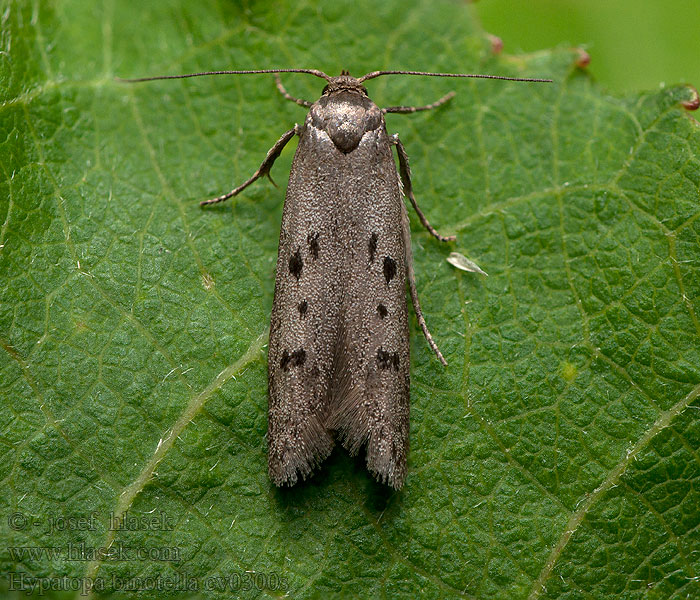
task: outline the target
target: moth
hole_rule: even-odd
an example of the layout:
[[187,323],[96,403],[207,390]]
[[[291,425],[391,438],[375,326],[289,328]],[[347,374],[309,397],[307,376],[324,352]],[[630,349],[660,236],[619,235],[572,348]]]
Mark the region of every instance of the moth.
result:
[[[142,78],[128,81],[186,78],[204,75],[276,73],[277,87],[284,97],[309,109],[305,122],[286,131],[271,148],[257,171],[246,181],[227,194],[199,203],[208,206],[234,197],[269,171],[287,143],[296,135],[300,138],[291,168],[283,210],[270,329],[268,360],[268,468],[271,481],[278,486],[293,485],[300,479],[306,479],[329,456],[337,440],[353,455],[365,448],[367,468],[377,480],[398,490],[404,485],[409,444],[409,334],[406,284],[421,331],[440,362],[447,364],[430,333],[420,307],[413,268],[408,213],[402,197],[408,197],[424,227],[441,242],[454,240],[455,236],[442,236],[432,227],[420,209],[413,193],[407,153],[397,134],[388,135],[384,115],[388,113],[410,113],[436,108],[451,99],[453,92],[428,105],[380,108],[370,99],[363,82],[380,76],[397,74],[445,77],[472,77],[524,81],[551,81],[475,74],[454,74],[411,71],[373,71],[357,79],[344,70],[337,78],[314,69],[269,69],[238,71],[222,71]],[[308,73],[327,81],[319,100],[313,103],[290,96],[279,79],[279,73]],[[398,170],[391,150],[396,147]]]

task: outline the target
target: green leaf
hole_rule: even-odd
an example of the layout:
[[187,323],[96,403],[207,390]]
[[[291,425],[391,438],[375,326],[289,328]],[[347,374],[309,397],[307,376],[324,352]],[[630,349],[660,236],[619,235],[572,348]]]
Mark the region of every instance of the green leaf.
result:
[[[137,597],[168,598],[196,585],[201,597],[652,598],[700,596],[700,261],[700,130],[683,105],[698,99],[689,87],[669,87],[627,98],[607,97],[577,65],[577,51],[563,48],[522,56],[496,55],[465,2],[167,2],[4,2],[0,41],[0,453],[0,574],[4,591],[20,585],[94,586],[94,597],[116,590],[150,589]],[[490,73],[554,78],[552,85],[387,76],[367,84],[379,105],[425,104],[454,89],[458,96],[444,108],[414,115],[388,115],[389,132],[399,131],[411,158],[417,199],[438,231],[459,236],[456,244],[439,245],[411,215],[418,284],[426,318],[450,366],[441,367],[413,322],[412,333],[412,429],[408,479],[400,494],[374,483],[359,460],[337,450],[313,479],[288,491],[273,488],[266,475],[266,341],[285,179],[294,149],[287,148],[273,170],[279,189],[261,180],[229,204],[203,211],[196,202],[227,191],[251,175],[278,136],[304,117],[304,110],[280,98],[269,76],[224,77],[125,85],[112,79],[203,70],[291,66],[360,73],[381,68]],[[291,94],[316,99],[323,84],[308,75],[285,76]],[[488,278],[454,269],[445,260],[452,250],[469,257],[489,274]],[[111,516],[127,526],[111,529]]]

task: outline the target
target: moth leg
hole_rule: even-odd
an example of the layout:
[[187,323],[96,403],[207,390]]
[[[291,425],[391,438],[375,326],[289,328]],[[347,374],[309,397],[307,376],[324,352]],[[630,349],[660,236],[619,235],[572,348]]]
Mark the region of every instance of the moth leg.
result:
[[285,146],[291,139],[294,135],[299,133],[299,127],[297,123],[293,128],[283,134],[269,151],[257,171],[245,182],[228,193],[211,199],[200,202],[200,206],[203,206],[222,202],[238,194],[260,177],[267,176],[274,183],[270,175],[270,170]]
[[411,299],[418,322],[428,343],[443,365],[447,367],[447,363],[433,339],[425,321],[420,304],[418,296],[413,265],[409,220],[406,207],[402,201],[401,206],[401,217],[402,235],[404,240],[406,265],[406,272],[408,280]]
[[279,76],[279,74],[275,74],[275,79],[277,88],[284,98],[304,107],[311,107],[313,103],[312,102],[301,99],[291,96],[283,85]]
[[418,205],[412,189],[411,176],[407,154],[403,145],[399,139],[398,134],[394,134],[390,139],[391,143],[396,145],[399,161],[400,173],[404,191],[410,200],[422,224],[434,237],[443,242],[456,240],[456,236],[442,236],[432,227]]
[[433,103],[426,105],[417,107],[413,106],[398,106],[382,108],[382,113],[411,113],[433,109],[438,107],[445,103],[455,96],[455,92],[452,91]]

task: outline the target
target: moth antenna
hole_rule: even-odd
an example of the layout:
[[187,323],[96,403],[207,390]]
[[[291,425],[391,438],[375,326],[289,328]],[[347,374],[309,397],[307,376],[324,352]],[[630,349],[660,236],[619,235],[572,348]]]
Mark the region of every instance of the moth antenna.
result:
[[522,78],[505,76],[481,74],[444,73],[425,72],[417,71],[407,71],[390,70],[386,71],[376,71],[368,73],[357,80],[361,82],[384,75],[414,75],[438,77],[469,78],[495,79],[500,80],[528,82],[552,82],[552,79],[534,78]]
[[187,74],[145,77],[139,78],[115,78],[118,82],[132,83],[157,80],[176,79],[180,79],[213,75],[230,75],[253,74],[284,73],[302,73],[311,74],[329,81],[332,79],[329,76],[320,70],[310,69],[263,69],[261,70],[226,70],[199,72]]

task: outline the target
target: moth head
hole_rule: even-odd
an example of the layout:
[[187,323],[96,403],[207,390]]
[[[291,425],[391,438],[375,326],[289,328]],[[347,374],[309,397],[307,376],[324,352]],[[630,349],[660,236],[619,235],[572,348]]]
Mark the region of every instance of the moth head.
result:
[[350,75],[348,71],[343,70],[340,76],[336,77],[331,77],[328,84],[324,88],[322,92],[323,97],[339,92],[344,91],[354,92],[362,95],[366,97],[368,96],[367,90],[358,79]]

